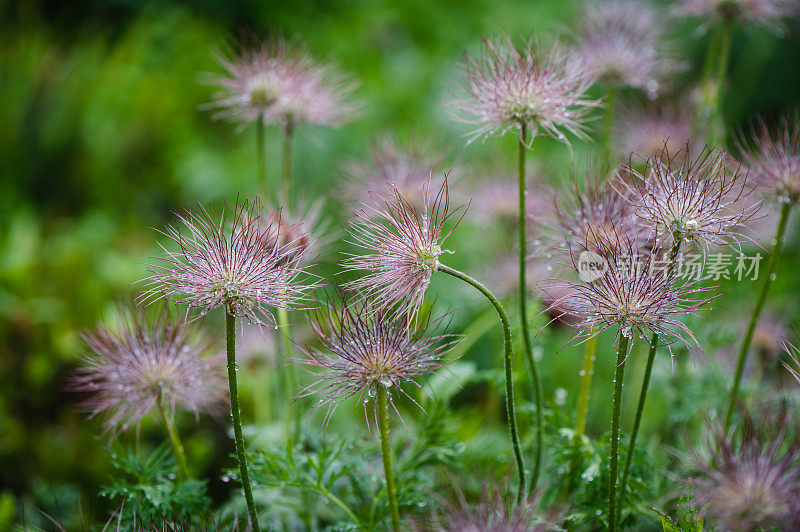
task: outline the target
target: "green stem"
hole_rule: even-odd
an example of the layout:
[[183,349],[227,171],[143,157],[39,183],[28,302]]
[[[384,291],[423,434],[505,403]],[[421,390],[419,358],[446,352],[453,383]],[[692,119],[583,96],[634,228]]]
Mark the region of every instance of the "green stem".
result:
[[237,382],[237,365],[235,355],[235,317],[226,311],[226,341],[227,367],[231,407],[231,414],[234,432],[235,447],[245,499],[249,513],[253,532],[260,532],[257,514],[254,503],[247,465],[245,447],[242,431]]
[[613,133],[614,117],[616,101],[616,95],[617,89],[613,87],[608,88],[607,103],[607,108],[605,113],[604,122],[603,151],[604,162],[611,168],[613,165],[613,145],[612,147]]
[[167,414],[163,400],[159,397],[158,404],[158,410],[162,421],[167,431],[172,449],[175,456],[181,478],[186,479],[190,479],[187,463],[183,446],[175,427],[172,418]]
[[[619,489],[620,493],[619,498],[620,517],[624,507],[626,495],[627,482],[632,464],[636,441],[640,427],[647,395],[652,368],[657,350],[657,345],[659,338],[657,334],[653,333],[650,341],[648,354],[634,421],[627,450],[625,463]],[[683,236],[679,233],[675,233],[675,241],[670,251],[667,274],[669,280],[672,281],[677,265],[676,259],[683,241]]]
[[526,126],[522,123],[518,152],[518,208],[519,285],[520,322],[526,359],[531,373],[535,404],[536,416],[536,448],[534,458],[534,465],[531,478],[531,492],[536,489],[541,464],[542,446],[543,414],[542,410],[543,396],[541,377],[538,366],[532,354],[532,347],[528,327],[526,267],[527,263],[526,210],[526,138],[527,134]]
[[277,320],[279,333],[281,337],[278,343],[281,345],[280,351],[285,365],[282,370],[285,374],[284,382],[285,386],[286,416],[285,423],[287,439],[291,442],[295,441],[298,434],[299,420],[294,403],[294,393],[295,379],[294,366],[291,362],[291,345],[290,328],[287,309],[277,308]]
[[577,407],[576,423],[575,428],[576,435],[580,436],[584,433],[588,412],[592,378],[593,377],[597,337],[595,331],[591,331],[591,335],[586,341]]
[[627,338],[620,329],[614,383],[614,387],[612,403],[611,447],[609,461],[609,510],[608,514],[609,524],[609,529],[613,532],[617,529],[616,482],[617,478],[621,404],[622,390],[625,365],[629,342],[629,338]]
[[399,532],[400,528],[399,514],[394,477],[392,467],[391,448],[389,438],[388,405],[386,388],[379,384],[377,392],[377,410],[379,430],[381,441],[381,449],[389,503],[393,532]]
[[782,207],[777,230],[762,286],[743,341],[739,351],[736,371],[732,388],[730,394],[724,425],[724,431],[727,432],[731,422],[733,412],[739,391],[740,384],[748,353],[759,317],[767,298],[779,257],[792,204],[786,201]]
[[491,302],[498,314],[503,328],[504,346],[504,362],[506,393],[506,408],[509,421],[509,428],[519,479],[517,502],[522,503],[526,493],[525,470],[519,440],[516,417],[513,385],[511,330],[505,310],[493,294],[482,284],[469,275],[439,263],[438,270],[457,278],[469,284],[478,290]]
[[722,25],[720,29],[720,38],[714,83],[713,86],[713,98],[711,102],[711,115],[709,123],[709,142],[713,147],[720,139],[722,130],[724,129],[721,123],[722,119],[721,113],[722,109],[722,97],[730,54],[732,37],[733,21],[727,18],[722,21]]
[[292,142],[293,138],[294,124],[291,119],[287,119],[284,123],[283,130],[283,144],[282,161],[281,184],[281,202],[287,206],[290,204],[291,196],[292,152]]
[[262,197],[266,200],[268,196],[268,187],[265,156],[265,128],[263,119],[260,115],[256,122],[256,160],[258,181],[257,188],[262,190]]

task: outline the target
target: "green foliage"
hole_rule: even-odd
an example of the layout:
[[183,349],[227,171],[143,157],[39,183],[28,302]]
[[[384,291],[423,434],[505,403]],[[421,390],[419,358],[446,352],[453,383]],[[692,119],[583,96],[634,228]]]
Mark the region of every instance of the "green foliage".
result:
[[106,497],[118,504],[123,522],[128,523],[156,522],[164,519],[202,523],[209,514],[210,500],[206,493],[207,481],[191,479],[183,480],[178,478],[177,468],[168,445],[164,444],[150,452],[139,452],[116,445],[107,447],[111,463],[115,471],[111,478],[111,484],[100,491],[101,496]]

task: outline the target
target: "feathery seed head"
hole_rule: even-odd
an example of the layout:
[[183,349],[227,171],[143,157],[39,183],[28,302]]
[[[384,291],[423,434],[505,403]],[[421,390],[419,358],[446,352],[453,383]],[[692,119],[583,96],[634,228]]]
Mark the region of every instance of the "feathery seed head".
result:
[[783,32],[782,19],[788,17],[796,17],[800,15],[800,7],[795,0],[681,0],[675,10],[676,14],[687,17],[700,17],[706,19],[704,27],[709,27],[711,23],[719,21],[730,21],[739,22],[743,24],[749,22],[772,30],[778,33]]
[[390,399],[395,391],[412,399],[401,387],[405,382],[420,386],[414,379],[433,374],[449,362],[442,358],[461,338],[454,335],[433,333],[443,318],[419,324],[413,329],[404,316],[364,298],[358,301],[328,304],[327,311],[316,312],[311,324],[322,346],[321,350],[302,349],[308,357],[294,361],[312,372],[316,380],[299,395],[322,395],[317,406],[327,407],[325,419],[326,424],[336,407],[343,401],[355,395],[363,400],[366,415],[366,405],[380,387],[386,390]]
[[213,76],[209,81],[220,88],[213,101],[204,107],[218,110],[214,117],[228,119],[246,124],[261,119],[265,124],[276,123],[291,125],[306,123],[321,125],[339,125],[352,119],[358,109],[350,100],[356,84],[338,72],[329,64],[315,61],[300,43],[275,37],[268,42],[253,44],[238,55],[230,53],[217,53],[217,58],[228,74]]
[[383,204],[381,208],[367,206],[355,215],[355,220],[349,222],[351,243],[372,252],[362,256],[352,255],[341,263],[345,270],[367,270],[367,275],[345,284],[346,288],[361,291],[381,302],[385,306],[395,306],[411,315],[419,309],[432,276],[439,264],[440,254],[448,252],[441,247],[453,229],[443,235],[443,225],[461,209],[450,210],[448,182],[446,175],[442,184],[434,196],[429,189],[430,182],[423,188],[424,208],[416,208],[393,186],[391,195],[379,197]]
[[91,394],[79,407],[93,416],[102,412],[108,414],[105,423],[108,431],[124,430],[132,423],[136,423],[161,405],[172,410],[187,410],[199,415],[200,411],[216,413],[222,410],[225,400],[224,356],[207,356],[211,350],[211,343],[208,338],[183,323],[172,318],[164,307],[155,317],[149,317],[141,310],[135,308],[129,311],[121,311],[117,326],[99,324],[94,330],[83,332],[83,339],[88,350],[82,361],[82,366],[71,379],[69,387],[71,391]]
[[734,531],[767,530],[775,529],[792,530],[800,526],[800,442],[796,435],[797,426],[785,410],[761,413],[759,421],[755,422],[751,414],[745,413],[738,438],[726,436],[721,429],[717,430],[714,443],[708,445],[712,449],[706,457],[695,451],[695,463],[700,473],[694,480],[696,488],[695,497],[698,506],[707,506],[705,511],[721,529]]
[[484,38],[485,49],[482,56],[475,59],[466,54],[465,66],[467,98],[458,99],[448,103],[457,120],[478,126],[470,136],[469,141],[503,135],[512,130],[521,135],[523,126],[531,131],[533,139],[540,131],[568,144],[564,131],[586,139],[584,120],[587,113],[591,108],[600,106],[600,101],[588,99],[584,94],[594,80],[581,62],[572,60],[572,53],[558,43],[548,48],[541,47],[531,39],[518,48],[509,35],[493,41]]
[[737,230],[757,213],[760,205],[751,203],[742,206],[742,200],[750,193],[746,176],[737,165],[731,165],[725,150],[704,150],[697,156],[693,158],[688,147],[672,156],[665,145],[661,155],[648,158],[645,170],[641,174],[629,164],[625,169],[633,179],[633,184],[624,183],[636,207],[636,214],[644,222],[653,226],[660,240],[681,240],[694,243],[703,251],[710,245],[739,245],[742,239],[747,239]]
[[771,130],[762,119],[756,127],[755,139],[751,147],[740,141],[744,162],[749,168],[757,185],[780,202],[795,205],[800,201],[800,123],[797,119],[800,115],[796,112],[793,116],[783,119],[780,129],[777,133]]
[[201,206],[177,215],[182,227],[168,224],[162,233],[179,248],[172,252],[162,245],[163,255],[156,258],[160,263],[149,264],[152,275],[144,280],[149,288],[139,297],[141,302],[148,302],[163,294],[176,302],[199,308],[201,317],[217,307],[224,307],[227,313],[260,325],[276,323],[268,307],[289,309],[300,308],[308,301],[308,293],[316,284],[307,282],[309,275],[301,264],[303,253],[295,241],[281,242],[281,224],[269,223],[281,217],[279,213],[264,214],[260,203],[241,202],[235,206],[231,223],[226,225],[224,213],[218,218]]
[[689,152],[695,153],[691,143],[692,119],[691,113],[676,107],[663,105],[653,109],[641,107],[628,109],[623,112],[616,124],[615,130],[615,137],[619,140],[618,147],[618,153],[625,158],[633,154],[646,158],[658,155],[663,152],[666,144],[668,153],[678,153],[689,145]]

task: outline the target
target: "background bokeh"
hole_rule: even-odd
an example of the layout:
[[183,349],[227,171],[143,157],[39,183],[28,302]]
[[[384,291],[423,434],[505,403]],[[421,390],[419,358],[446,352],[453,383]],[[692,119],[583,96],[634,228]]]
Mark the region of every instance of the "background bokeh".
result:
[[[73,411],[77,399],[63,390],[81,352],[80,331],[107,315],[116,302],[130,300],[147,268],[141,263],[156,252],[154,227],[160,227],[173,210],[196,201],[218,205],[257,193],[253,129],[215,121],[197,107],[210,100],[214,89],[199,82],[202,73],[220,71],[211,50],[249,35],[263,36],[274,30],[302,39],[316,55],[328,57],[362,83],[357,93],[365,108],[356,122],[337,129],[300,128],[296,143],[294,174],[306,198],[323,198],[333,240],[321,258],[320,274],[332,275],[339,251],[343,249],[340,226],[352,207],[337,200],[343,163],[369,156],[369,143],[376,135],[392,133],[401,139],[417,136],[448,155],[441,171],[454,168],[452,191],[459,198],[468,198],[475,180],[505,175],[513,170],[514,139],[509,137],[464,147],[465,126],[450,120],[442,104],[462,90],[458,65],[464,50],[476,50],[482,37],[506,30],[513,34],[565,34],[581,3],[562,0],[377,1],[373,0],[265,2],[200,0],[191,2],[71,1],[0,1],[0,530],[24,507],[30,520],[35,507],[52,515],[82,511],[104,517],[111,505],[97,494],[110,472],[99,423]],[[724,390],[730,379],[730,354],[742,333],[757,283],[729,282],[717,302],[718,309],[695,321],[705,353],[689,359],[685,350],[675,349],[675,366],[666,354],[657,363],[642,438],[677,444],[718,405],[712,390]],[[770,119],[789,112],[800,98],[800,31],[795,23],[780,37],[762,30],[735,30],[724,117],[730,131],[739,131],[758,113]],[[469,213],[449,245],[453,264],[495,284],[503,281],[493,263],[512,246],[497,227]],[[569,333],[554,326],[535,339],[544,374],[545,398],[569,415],[577,387],[581,348],[564,347]],[[767,311],[786,328],[797,319],[800,258],[797,233],[791,229]],[[556,183],[567,178],[575,165],[590,162],[600,153],[595,145],[576,141],[573,150],[548,139],[538,139],[530,158],[540,180]],[[202,419],[198,425],[186,420],[187,450],[212,479],[231,462],[221,421]],[[437,310],[453,312],[453,328],[465,327],[484,311],[480,296],[445,279],[434,279]],[[675,94],[689,94],[708,40],[693,24],[671,28],[682,44],[678,49],[690,68],[674,82]],[[601,339],[589,432],[596,435],[606,429],[612,364],[607,339]],[[467,385],[454,402],[465,414],[502,408],[494,393]],[[462,359],[486,369],[497,359],[497,338],[488,335],[471,346]],[[278,130],[267,133],[270,178],[276,180],[280,162]],[[467,443],[483,437],[480,418],[466,416],[458,436]],[[216,501],[224,499],[229,486],[213,481],[210,490]],[[358,408],[341,415],[358,424]],[[212,313],[206,321],[214,328],[222,317]],[[502,448],[504,434],[498,422],[496,438]],[[638,96],[623,94],[623,106]]]

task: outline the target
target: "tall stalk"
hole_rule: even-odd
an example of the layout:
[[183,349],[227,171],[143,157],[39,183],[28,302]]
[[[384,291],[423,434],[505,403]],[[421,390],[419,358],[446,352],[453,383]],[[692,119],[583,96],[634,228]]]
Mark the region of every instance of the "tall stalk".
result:
[[267,181],[265,149],[265,126],[262,117],[259,117],[256,121],[256,159],[258,182],[257,189],[261,189],[262,197],[266,199],[268,194],[269,187]]
[[253,532],[260,532],[260,528],[252,494],[248,471],[244,441],[242,433],[237,381],[237,364],[235,356],[235,317],[226,311],[226,343],[227,367],[231,407],[231,414],[234,433],[235,447],[245,500],[247,505]]
[[616,101],[616,95],[617,89],[613,86],[608,89],[607,100],[607,108],[605,112],[603,136],[603,152],[604,162],[610,169],[613,165],[612,145],[613,133],[614,117]]
[[[658,334],[653,333],[650,342],[648,354],[634,421],[627,450],[625,462],[619,488],[620,492],[619,497],[619,512],[620,516],[625,503],[627,485],[627,481],[629,476],[637,438],[640,427],[647,395],[652,368],[657,350],[657,344],[659,339]],[[675,273],[676,263],[676,259],[683,241],[682,237],[676,234],[674,243],[671,249],[669,257],[667,276],[670,283]]]
[[383,462],[392,526],[393,532],[399,532],[400,528],[399,513],[394,476],[392,467],[391,448],[389,438],[388,405],[386,389],[382,385],[378,385],[377,396],[377,412]]
[[299,420],[294,403],[294,396],[295,376],[294,367],[290,362],[291,349],[290,328],[287,309],[278,308],[277,311],[277,322],[281,337],[276,345],[279,345],[279,356],[285,360],[286,365],[283,369],[284,377],[283,383],[285,388],[286,414],[285,424],[287,441],[294,442],[298,434],[299,424]]
[[281,196],[282,203],[288,206],[291,201],[291,186],[293,134],[294,128],[294,122],[290,119],[286,119],[283,126],[282,139],[283,140],[282,155],[281,189]]
[[531,492],[536,489],[541,464],[543,415],[542,411],[543,395],[540,373],[536,362],[532,354],[532,348],[528,328],[526,268],[527,260],[526,213],[526,139],[527,133],[526,126],[521,124],[521,135],[518,148],[518,190],[519,210],[518,214],[519,280],[520,322],[525,354],[532,378],[536,413],[536,448],[534,458],[534,465],[531,478]]
[[187,463],[183,446],[175,427],[173,418],[168,415],[163,400],[159,397],[158,404],[158,410],[162,421],[168,434],[173,453],[175,456],[181,478],[185,480],[190,478]]
[[613,532],[617,530],[616,481],[617,477],[620,423],[622,388],[629,341],[620,328],[614,383],[612,402],[612,413],[611,446],[609,461],[609,529]]
[[509,429],[517,467],[519,480],[517,502],[521,503],[526,495],[525,470],[519,440],[516,417],[513,385],[512,358],[511,329],[505,310],[495,296],[482,284],[469,275],[439,263],[437,269],[469,284],[478,290],[489,300],[496,310],[502,324],[504,341],[504,362],[506,393],[506,409],[509,422]]
[[724,431],[727,432],[731,422],[733,412],[739,391],[740,384],[748,353],[759,317],[767,298],[781,250],[784,237],[792,204],[786,201],[782,206],[777,230],[761,289],[748,325],[746,333],[738,354],[737,366],[733,384],[730,394],[724,425]]
[[712,146],[723,139],[719,138],[723,129],[721,122],[722,96],[728,67],[731,45],[733,25],[733,21],[727,18],[722,21],[718,54],[719,56],[716,68],[714,84],[714,98],[712,101],[709,137],[709,142]]

